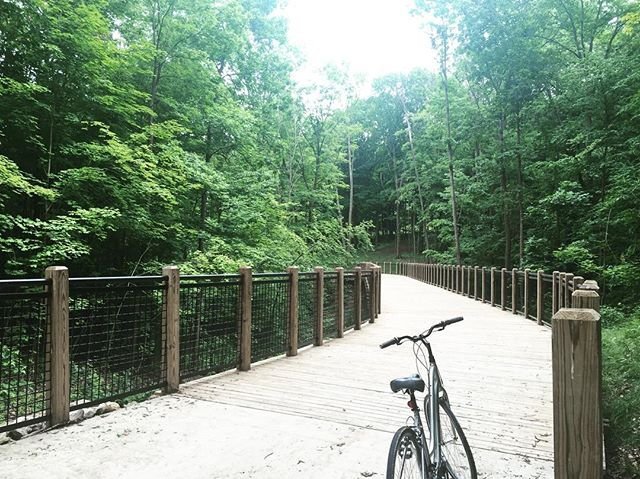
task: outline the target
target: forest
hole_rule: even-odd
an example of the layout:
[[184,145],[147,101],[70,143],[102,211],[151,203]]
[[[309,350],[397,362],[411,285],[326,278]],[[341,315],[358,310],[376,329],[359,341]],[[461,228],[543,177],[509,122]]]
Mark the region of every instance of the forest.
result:
[[282,271],[288,266],[345,265],[393,250],[393,256],[447,263],[567,271],[598,281],[602,289],[605,357],[609,465],[616,477],[634,477],[640,462],[640,367],[632,361],[640,354],[640,194],[640,6],[636,0],[416,0],[413,13],[424,21],[424,44],[406,45],[416,55],[426,55],[429,47],[439,54],[436,68],[377,78],[367,96],[344,68],[330,66],[313,87],[298,87],[291,76],[303,59],[289,44],[279,0],[0,0],[0,278],[40,277],[45,266],[68,265],[72,276],[158,274],[164,264],[177,264],[185,274],[235,272],[240,265],[252,265],[256,271]]

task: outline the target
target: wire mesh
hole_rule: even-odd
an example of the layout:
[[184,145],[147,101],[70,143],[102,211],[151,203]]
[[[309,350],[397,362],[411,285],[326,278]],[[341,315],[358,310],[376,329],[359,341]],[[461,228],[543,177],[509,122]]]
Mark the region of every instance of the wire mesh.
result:
[[337,273],[325,273],[324,278],[323,318],[323,336],[325,339],[329,339],[337,337],[337,279],[338,281]]
[[50,371],[49,352],[50,346],[48,334],[48,314],[46,302],[46,280],[0,281],[0,431],[12,429],[48,419],[49,395],[50,390],[48,376]]
[[105,278],[73,279],[69,281],[70,294],[69,310],[71,409],[153,390],[164,385],[166,375],[165,352],[166,331],[163,322],[164,302],[163,293],[166,287],[162,277],[141,278]]
[[361,274],[361,323],[363,324],[371,319],[371,303],[372,281],[372,275],[373,275],[371,271],[363,271]]
[[350,273],[344,272],[344,331],[355,328],[355,273]]
[[298,280],[298,347],[304,347],[312,344],[314,339],[314,331],[316,296],[316,273],[300,273]]
[[543,282],[543,294],[544,298],[543,305],[543,313],[542,320],[544,324],[551,325],[552,323],[553,310],[552,312],[553,304],[553,275],[549,274],[542,274]]
[[516,282],[514,286],[515,290],[515,308],[517,312],[524,315],[524,293],[525,275],[525,271],[517,271],[515,276]]
[[528,318],[530,319],[537,320],[537,272],[529,272],[527,279],[528,283]]
[[253,284],[252,311],[252,341],[251,358],[252,362],[263,360],[282,354],[286,351],[288,335],[289,293],[289,276],[286,272],[281,274],[254,275]]
[[197,277],[185,276],[181,278],[180,291],[180,379],[187,379],[216,373],[234,368],[238,360],[238,332],[240,275],[223,276]]
[[510,271],[506,271],[504,274],[505,282],[505,289],[504,287],[505,292],[503,300],[504,304],[503,305],[506,310],[511,310],[512,304],[512,276]]

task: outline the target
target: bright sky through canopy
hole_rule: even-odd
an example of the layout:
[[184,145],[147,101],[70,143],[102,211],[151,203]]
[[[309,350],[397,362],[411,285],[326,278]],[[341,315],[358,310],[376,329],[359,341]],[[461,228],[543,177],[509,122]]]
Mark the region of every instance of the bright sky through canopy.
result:
[[422,67],[433,71],[436,67],[435,55],[431,49],[428,35],[420,26],[421,20],[411,15],[413,0],[289,0],[283,12],[289,23],[289,39],[291,44],[300,49],[308,63],[294,76],[302,84],[306,85],[314,82],[318,70],[327,64],[347,64],[352,75],[362,75],[368,83],[375,78],[391,73],[399,73]]

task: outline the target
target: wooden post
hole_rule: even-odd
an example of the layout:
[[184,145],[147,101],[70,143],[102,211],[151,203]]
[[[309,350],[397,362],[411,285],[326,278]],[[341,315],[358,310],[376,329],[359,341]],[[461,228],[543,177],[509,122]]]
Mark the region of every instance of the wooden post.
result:
[[324,301],[323,303],[324,295],[324,268],[316,266],[315,271],[316,276],[315,307],[314,336],[314,346],[323,346],[323,337]]
[[474,269],[474,299],[477,300],[478,300],[478,289],[479,291],[478,284],[478,278],[479,266],[475,266]]
[[252,269],[249,267],[241,267],[239,271],[240,275],[240,330],[239,371],[249,371],[251,363],[251,346],[252,312]]
[[523,307],[524,317],[528,319],[529,317],[529,293],[530,295],[529,286],[529,279],[530,269],[524,269],[524,302]]
[[296,356],[298,352],[298,337],[299,323],[298,306],[299,284],[299,269],[296,267],[289,267],[287,270],[289,277],[289,305],[288,328],[288,334],[286,356]]
[[481,272],[481,300],[484,305],[486,298],[486,288],[485,284],[487,282],[485,281],[486,275],[486,267],[482,267]]
[[490,296],[491,306],[494,307],[496,302],[495,301],[496,294],[495,289],[495,277],[496,269],[495,267],[491,267],[490,276],[490,282],[491,280],[490,289]]
[[[471,288],[472,276],[471,272],[473,271],[473,277],[475,281],[475,275],[476,271],[475,266],[473,269],[470,265],[467,268],[467,297],[471,298],[472,297]],[[475,299],[475,295],[474,293],[474,297]],[[475,294],[475,289],[474,292]]]
[[571,309],[563,308],[553,316],[552,329],[553,395],[554,425],[554,470],[556,479],[598,479],[602,478],[603,460],[602,417],[601,404],[601,334],[600,315],[592,309]]
[[574,292],[580,289],[582,285],[585,281],[584,277],[580,276],[574,276],[573,279],[573,290]]
[[162,273],[166,280],[165,303],[165,309],[163,313],[163,318],[166,334],[166,351],[165,355],[166,361],[166,381],[165,392],[170,393],[178,392],[180,375],[179,371],[180,355],[179,313],[180,307],[180,301],[179,297],[180,289],[180,278],[178,266],[167,266],[163,268]]
[[337,287],[336,310],[337,332],[337,338],[344,338],[344,268],[339,267],[336,268],[337,276]]
[[459,276],[459,284],[457,289],[457,293],[464,295],[465,272],[465,267],[463,266],[458,266],[457,269],[457,279]]
[[361,267],[354,267],[355,275],[354,300],[354,314],[355,318],[354,325],[354,330],[360,330],[361,328],[362,313],[361,308],[362,301],[361,300]]
[[45,278],[50,281],[48,288],[48,305],[50,320],[50,390],[49,394],[50,420],[51,427],[69,422],[70,387],[69,336],[69,275],[67,267],[53,266],[45,269]]
[[573,286],[573,279],[574,275],[568,272],[565,276],[565,292],[564,307],[566,308],[570,308],[572,303],[572,299],[571,298],[572,292],[569,286]]
[[369,320],[370,324],[376,323],[375,322],[376,313],[375,315],[376,308],[375,287],[375,268],[372,268],[371,272],[370,291],[370,295],[369,299],[370,303],[369,307],[370,313],[370,318]]
[[559,295],[559,271],[554,271],[552,274],[552,317],[559,309],[558,301]]
[[578,290],[574,291],[572,295],[572,307],[577,308],[592,309],[599,313],[600,309],[600,304],[599,287],[596,281],[590,280],[583,282]]
[[543,325],[544,307],[544,289],[543,270],[538,270],[537,275],[537,294],[536,299],[537,325]]
[[381,313],[381,280],[382,276],[378,270],[379,273],[377,278],[378,282],[377,289],[377,316]]
[[457,265],[456,264],[454,273],[455,275],[455,291],[458,295],[461,291],[461,266]]
[[506,310],[506,302],[505,304],[506,296],[506,268],[502,268],[501,271],[501,308],[503,311]]
[[511,283],[512,291],[512,314],[517,314],[517,295],[518,291],[517,280],[517,275],[518,271],[517,268],[513,268],[512,271],[512,279]]
[[566,284],[565,277],[567,273],[561,272],[559,275],[558,288],[559,286],[558,293],[558,310],[568,306],[565,300],[567,296],[565,292]]

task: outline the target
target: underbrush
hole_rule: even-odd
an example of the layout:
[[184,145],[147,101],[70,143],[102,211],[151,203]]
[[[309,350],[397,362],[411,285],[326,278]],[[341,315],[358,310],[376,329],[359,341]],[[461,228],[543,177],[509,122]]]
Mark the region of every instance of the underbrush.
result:
[[605,439],[607,462],[607,477],[611,479],[640,478],[640,309],[636,309],[634,313],[628,314],[626,320],[621,319],[622,314],[618,311],[603,307],[602,315],[603,325],[602,335],[603,357],[603,411],[605,423]]

